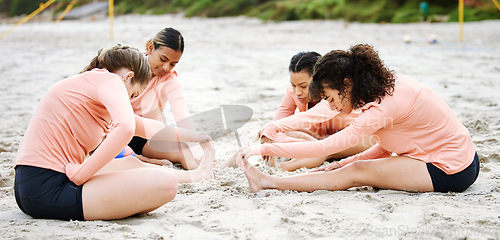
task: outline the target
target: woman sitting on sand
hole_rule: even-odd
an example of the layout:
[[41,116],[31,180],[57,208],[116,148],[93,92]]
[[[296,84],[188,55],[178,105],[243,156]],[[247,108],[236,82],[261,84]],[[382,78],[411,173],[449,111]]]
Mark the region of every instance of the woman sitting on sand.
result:
[[[180,32],[172,28],[165,28],[156,34],[154,38],[149,40],[146,44],[146,53],[149,65],[150,64],[153,77],[143,92],[131,100],[131,103],[134,111],[137,115],[163,122],[163,112],[167,103],[169,103],[175,120],[178,127],[195,131],[194,125],[190,119],[183,92],[177,73],[174,68],[182,56],[184,49],[184,39]],[[136,136],[128,144],[141,160],[151,163],[161,165],[171,165],[171,162],[180,163],[184,169],[196,169],[199,163],[198,162],[202,155],[199,146],[189,146],[185,143],[180,143],[178,148],[169,150],[164,150],[167,148],[151,146],[149,140]]]
[[[264,129],[259,132],[258,138],[260,138],[262,143],[284,142],[307,141],[314,141],[325,138],[344,128],[352,122],[359,112],[348,114],[341,114],[337,111],[331,111],[327,101],[311,101],[307,90],[312,79],[314,65],[321,56],[318,52],[299,52],[291,58],[289,66],[290,81],[291,85],[287,89],[280,106],[274,117],[274,122],[267,125]],[[367,137],[367,141],[340,152],[315,158],[307,158],[293,159],[287,162],[279,163],[281,169],[285,171],[293,171],[302,167],[311,168],[320,166],[326,159],[339,159],[359,153],[371,147],[374,143],[373,139]],[[270,165],[274,165],[274,157],[267,156],[263,156],[264,160],[268,162]],[[294,113],[298,109],[300,113],[296,114]]]
[[[135,96],[145,88],[152,74],[146,57],[139,50],[121,45],[117,45],[109,49],[100,50],[97,55],[81,74],[66,79],[54,85],[43,97],[38,105],[28,128],[20,144],[15,165],[15,198],[20,209],[25,213],[35,218],[71,220],[97,220],[118,219],[137,214],[150,212],[175,198],[178,182],[191,182],[214,177],[211,171],[215,154],[211,140],[208,136],[186,130],[166,127],[160,122],[134,115],[129,99]],[[132,138],[135,132],[138,136],[166,141],[178,141],[201,142],[205,152],[199,167],[192,171],[178,171],[144,163],[134,157],[128,157],[112,160]],[[93,154],[87,158],[89,151],[94,149]]]
[[[305,191],[323,190],[342,190],[359,186],[371,186],[379,188],[421,192],[437,191],[435,192],[463,191],[476,181],[479,171],[479,160],[469,133],[445,102],[429,88],[407,76],[394,73],[386,68],[375,50],[369,45],[360,44],[351,47],[349,51],[337,50],[329,52],[318,61],[309,91],[313,99],[324,99],[330,102],[331,109],[349,113],[356,109],[363,111],[350,126],[323,140],[311,142],[277,143],[251,146],[241,149],[236,159],[239,165],[244,171],[253,193],[263,189],[271,189]],[[277,177],[264,174],[246,160],[252,155],[266,155],[304,157],[319,157],[338,152],[357,144],[370,135],[376,138],[377,144],[363,152],[305,174],[286,177]]]

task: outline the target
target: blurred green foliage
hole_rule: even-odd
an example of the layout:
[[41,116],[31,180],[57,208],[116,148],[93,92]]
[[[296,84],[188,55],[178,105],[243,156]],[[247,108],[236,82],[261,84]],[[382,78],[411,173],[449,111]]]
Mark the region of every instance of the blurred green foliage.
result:
[[40,1],[38,0],[5,0],[6,4],[8,4],[8,9],[5,9],[8,16],[14,16],[23,14],[27,12],[29,13],[35,10],[39,7]]
[[[39,8],[40,4],[48,2],[50,0],[0,0],[0,14],[10,17],[21,15],[25,15],[29,14]],[[73,0],[57,0],[48,7],[54,9],[55,9],[57,13],[61,11]],[[88,3],[94,0],[78,0],[76,6]]]
[[[140,1],[134,0],[115,0],[116,14],[126,14],[130,13],[149,14],[181,13],[188,17],[198,16],[203,17],[244,16],[256,17],[265,21],[280,21],[314,19],[344,19],[345,21],[402,23],[423,21],[424,17],[419,7],[421,0],[380,0],[376,1],[370,0],[144,0]],[[500,13],[491,0],[465,0],[466,5],[465,12],[465,21],[476,21],[488,19],[500,19]],[[429,21],[458,21],[458,0],[427,0],[429,7]],[[30,13],[38,7],[40,0],[0,0],[1,13],[11,16]],[[63,8],[72,0],[57,0],[55,4],[56,12]],[[77,4],[83,4],[92,0],[80,0]]]

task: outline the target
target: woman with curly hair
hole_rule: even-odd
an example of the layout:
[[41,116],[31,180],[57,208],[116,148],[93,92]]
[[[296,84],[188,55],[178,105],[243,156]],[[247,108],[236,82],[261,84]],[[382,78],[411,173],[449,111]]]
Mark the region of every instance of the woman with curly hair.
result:
[[[359,115],[358,111],[348,114],[341,114],[337,111],[331,111],[327,101],[316,101],[309,98],[308,89],[313,77],[314,67],[317,61],[321,56],[319,53],[311,51],[303,51],[294,55],[291,59],[289,65],[290,84],[274,117],[274,121],[266,125],[258,134],[261,143],[313,141],[325,138],[341,130],[347,126]],[[333,159],[338,160],[356,154],[365,150],[373,145],[373,139],[369,138],[364,142],[340,152],[315,158],[296,158],[280,163],[275,163],[275,156],[263,156],[263,159],[271,166],[278,166],[284,171],[293,171],[303,167],[312,168],[320,166],[324,161]]]
[[[371,45],[360,44],[351,47],[349,51],[337,50],[331,51],[318,61],[309,91],[313,99],[327,99],[332,110],[349,113],[355,109],[363,111],[352,124],[341,131],[323,140],[314,142],[278,143],[249,146],[239,151],[237,158],[238,164],[244,171],[253,193],[263,189],[273,189],[302,191],[327,190],[345,190],[352,187],[366,186],[415,192],[446,192],[451,191],[462,192],[475,182],[479,172],[479,160],[469,132],[443,100],[429,88],[405,75],[395,73],[387,69]],[[269,155],[315,157],[338,152],[356,144],[371,135],[378,141],[374,146],[363,152],[305,174],[285,177],[277,177],[264,174],[246,161],[252,155]]]

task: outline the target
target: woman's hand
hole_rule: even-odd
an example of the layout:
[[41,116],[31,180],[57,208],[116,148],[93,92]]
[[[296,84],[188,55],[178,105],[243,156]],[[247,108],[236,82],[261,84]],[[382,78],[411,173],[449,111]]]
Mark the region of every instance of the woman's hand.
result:
[[146,162],[152,164],[169,167],[173,167],[173,163],[166,159],[155,159],[146,157],[142,155],[138,155],[135,157],[144,162]]
[[263,129],[259,131],[255,139],[254,138],[254,142],[260,140],[264,137],[263,133],[264,129]]
[[265,128],[259,131],[255,139],[254,138],[254,142],[260,140],[262,144],[263,143],[271,143],[274,141],[266,136],[266,135],[271,134],[271,136],[273,136],[280,131],[274,125],[270,124],[268,124]]
[[265,136],[262,136],[260,140],[261,144],[268,143],[273,143],[275,142],[271,139]]
[[207,142],[211,142],[212,140],[211,138],[208,134],[202,133],[199,139],[200,144]]
[[[261,144],[269,143],[273,143],[275,142],[271,139],[265,136],[262,136],[260,140]],[[265,163],[266,162],[270,161],[274,160],[275,157],[274,156],[264,155],[262,157]]]
[[71,169],[77,166],[78,165],[80,164],[69,163],[65,165],[65,173],[68,173],[70,170]]
[[215,148],[213,143],[211,139],[208,135],[204,136],[203,137],[205,139],[200,139],[200,146],[202,147],[204,154],[207,153],[215,156]]
[[202,164],[204,158],[205,159],[211,159],[212,163],[213,166],[218,167],[222,164],[215,159],[215,147],[211,138],[207,136],[208,137],[206,140],[202,141],[200,141],[200,145],[203,151],[203,155],[201,160],[200,160],[199,164]]
[[314,172],[323,172],[321,171],[328,172],[342,167],[341,166],[338,162],[334,162],[324,167],[321,167],[310,171],[311,173]]
[[242,167],[243,161],[242,161],[243,159],[248,160],[248,158],[252,156],[252,155],[251,151],[250,146],[248,146],[239,150],[239,151],[236,156],[235,161],[236,159],[236,164],[241,167]]

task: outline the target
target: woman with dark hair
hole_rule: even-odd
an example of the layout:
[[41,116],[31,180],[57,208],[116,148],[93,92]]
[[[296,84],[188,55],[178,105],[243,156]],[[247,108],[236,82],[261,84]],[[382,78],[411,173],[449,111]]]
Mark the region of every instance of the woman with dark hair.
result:
[[[169,104],[178,127],[194,131],[195,127],[189,118],[190,114],[187,108],[182,86],[179,80],[178,75],[174,68],[181,58],[184,50],[184,38],[178,30],[171,28],[165,28],[158,32],[155,36],[146,43],[146,55],[152,71],[152,79],[141,94],[131,100],[132,107],[137,115],[163,122],[163,112],[168,101]],[[152,147],[150,140],[135,136],[130,142],[129,145],[136,154],[138,158],[146,162],[161,165],[171,165],[171,162],[179,163],[186,169],[196,169],[202,152],[198,146],[189,146],[185,143],[181,143],[174,149],[170,146],[162,146]]]
[[293,115],[297,108],[301,113],[313,107],[317,102],[309,100],[308,88],[313,76],[313,69],[316,62],[321,56],[319,53],[311,51],[303,51],[294,55],[291,59],[289,65],[290,86],[287,89],[285,95],[282,100],[282,102],[275,115],[274,121]]
[[[395,73],[387,69],[371,45],[360,44],[351,47],[349,51],[337,50],[329,52],[318,61],[309,91],[313,99],[323,99],[328,101],[331,109],[346,113],[358,109],[363,112],[345,129],[325,139],[314,142],[278,143],[250,146],[240,150],[236,158],[239,166],[243,169],[253,192],[268,188],[284,190],[309,191],[320,190],[342,190],[359,186],[371,186],[379,188],[419,192],[446,192],[451,191],[462,192],[474,183],[479,173],[479,160],[469,132],[445,102],[429,88],[405,75]],[[281,178],[264,174],[248,163],[247,158],[253,155],[267,155],[317,157],[341,151],[360,142],[368,136],[374,136],[378,144],[363,152],[305,174]]]
[[[321,56],[319,53],[310,51],[302,51],[292,57],[289,64],[290,85],[287,89],[280,106],[274,117],[274,121],[270,123],[263,129],[259,132],[258,137],[262,143],[285,142],[310,141],[316,141],[327,137],[346,127],[358,114],[358,112],[350,114],[339,114],[339,112],[330,110],[326,101],[315,101],[309,98],[308,88],[313,77],[314,67],[317,61]],[[296,158],[285,162],[279,163],[279,167],[285,171],[293,171],[302,167],[311,168],[320,166],[326,159],[339,159],[356,154],[365,150],[373,145],[372,141],[367,141],[338,153],[312,158]],[[276,165],[274,156],[263,156],[264,161],[268,162],[269,165]],[[300,112],[295,114],[296,109]]]

